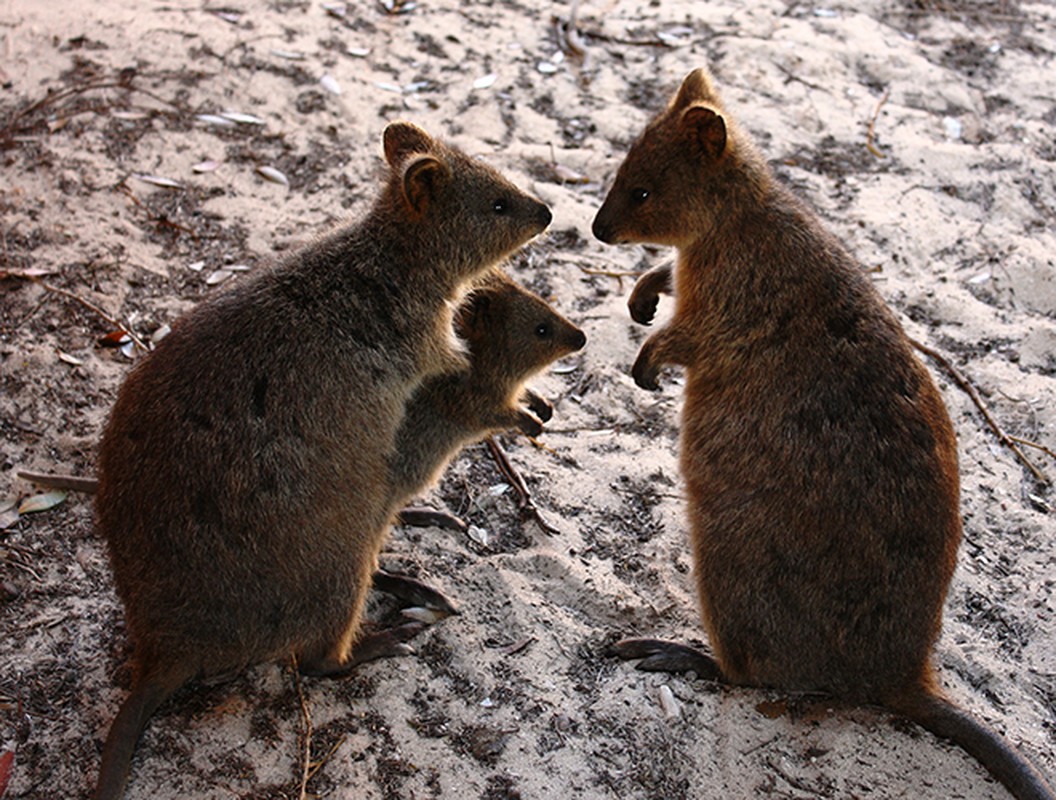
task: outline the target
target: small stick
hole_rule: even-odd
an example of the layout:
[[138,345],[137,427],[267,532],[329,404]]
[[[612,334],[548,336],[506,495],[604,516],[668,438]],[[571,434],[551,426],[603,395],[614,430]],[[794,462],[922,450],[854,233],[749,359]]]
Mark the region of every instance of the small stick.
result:
[[885,158],[886,154],[879,150],[874,143],[875,133],[875,127],[879,113],[882,107],[888,99],[890,91],[890,87],[886,87],[874,110],[868,126],[866,146],[870,153],[879,158]]
[[509,459],[508,455],[500,444],[493,436],[489,436],[485,440],[491,454],[498,467],[518,495],[518,508],[522,517],[532,518],[547,535],[556,535],[561,532],[545,520],[533,500],[530,491],[522,478]]
[[1050,484],[1049,478],[1028,459],[1016,443],[1016,439],[1006,434],[993,418],[974,386],[967,379],[947,358],[937,351],[914,339],[908,338],[911,345],[937,362],[952,378],[957,385],[968,394],[983,416],[985,420],[1000,442],[1013,452],[1022,464],[1026,466],[1038,482]]
[[75,301],[92,311],[109,323],[127,334],[134,344],[145,352],[150,351],[146,344],[123,324],[89,301],[68,290],[53,285],[35,276],[13,271],[5,272],[7,276],[29,280],[39,285],[46,290],[66,297]]
[[1039,450],[1055,460],[1056,458],[1056,452],[1049,448],[1036,442],[1024,438],[1009,434],[1008,438],[1019,444]]
[[307,799],[307,785],[311,772],[311,752],[312,722],[310,712],[304,694],[301,682],[297,659],[295,653],[291,659],[295,685],[300,703],[304,728],[304,748],[302,766],[302,774],[299,798],[303,800]]

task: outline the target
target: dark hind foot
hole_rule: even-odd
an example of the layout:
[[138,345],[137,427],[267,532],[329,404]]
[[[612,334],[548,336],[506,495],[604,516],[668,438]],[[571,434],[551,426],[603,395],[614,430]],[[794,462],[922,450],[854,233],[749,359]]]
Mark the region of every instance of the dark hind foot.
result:
[[397,520],[399,524],[414,527],[438,527],[443,529],[464,532],[468,529],[468,525],[461,519],[447,512],[424,508],[405,508],[397,514]]
[[300,673],[312,677],[345,678],[359,665],[376,659],[413,654],[413,649],[406,642],[428,627],[425,623],[415,621],[406,623],[392,628],[367,634],[358,640],[353,647],[350,657],[345,662],[338,662],[329,656],[318,660],[301,664]]
[[392,573],[379,569],[374,574],[372,580],[372,588],[385,592],[419,607],[439,612],[444,616],[448,616],[459,613],[454,604],[439,591],[422,582],[410,577]]
[[643,638],[632,638],[618,641],[609,648],[610,653],[624,660],[641,659],[635,668],[646,671],[678,673],[693,671],[701,679],[720,681],[724,678],[718,665],[712,657],[701,651],[684,644],[657,639]]

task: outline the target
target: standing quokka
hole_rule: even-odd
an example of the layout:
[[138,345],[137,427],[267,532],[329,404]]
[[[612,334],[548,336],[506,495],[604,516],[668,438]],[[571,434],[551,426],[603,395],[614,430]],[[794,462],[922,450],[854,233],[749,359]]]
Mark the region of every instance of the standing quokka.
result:
[[391,171],[379,197],[363,219],[318,241],[185,315],[155,350],[130,373],[118,395],[100,445],[96,510],[134,647],[131,690],[107,736],[96,798],[120,798],[137,738],[154,709],[184,683],[198,676],[224,676],[254,662],[295,657],[302,672],[341,677],[361,662],[402,651],[401,639],[415,632],[414,626],[364,635],[359,632],[363,603],[388,526],[391,483],[388,464],[407,401],[423,379],[466,368],[468,361],[452,335],[452,307],[466,284],[548,226],[551,213],[492,169],[406,123],[392,123],[384,133],[384,153]]
[[[468,346],[469,367],[425,381],[408,403],[405,416],[397,434],[390,465],[393,511],[399,509],[411,496],[433,482],[461,447],[497,431],[516,428],[533,437],[542,432],[542,422],[551,415],[549,403],[523,386],[526,380],[552,362],[582,348],[587,340],[583,332],[539,298],[497,270],[488,273],[472,290],[455,314],[455,330]],[[520,407],[523,398],[530,410]]]
[[[640,387],[654,389],[663,363],[682,365],[686,376],[680,459],[688,500],[699,603],[715,659],[682,645],[653,640],[624,640],[614,649],[625,658],[645,657],[644,669],[697,671],[735,684],[773,687],[791,691],[824,691],[849,702],[882,704],[965,748],[1020,800],[1054,797],[1044,778],[1002,738],[943,698],[931,659],[961,536],[956,440],[940,395],[897,322],[854,259],[800,201],[779,185],[749,138],[729,119],[706,72],[698,69],[686,78],[678,94],[632,146],[592,227],[597,237],[607,243],[649,242],[676,246],[674,318],[645,341],[631,371]],[[644,275],[631,300],[632,314],[648,323],[671,274],[664,267]]]

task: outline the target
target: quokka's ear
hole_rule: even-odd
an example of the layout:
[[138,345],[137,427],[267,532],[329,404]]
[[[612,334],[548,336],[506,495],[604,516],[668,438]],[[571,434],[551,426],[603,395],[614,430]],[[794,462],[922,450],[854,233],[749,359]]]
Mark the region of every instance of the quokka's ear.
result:
[[706,158],[712,161],[718,160],[725,153],[727,142],[727,130],[725,122],[721,115],[712,109],[705,106],[695,105],[684,111],[681,117],[681,127],[693,146],[697,147]]
[[491,302],[487,293],[477,292],[469,295],[459,307],[456,316],[456,327],[461,335],[465,336],[486,328]]
[[434,146],[432,138],[422,129],[411,122],[392,122],[385,130],[383,136],[384,151],[387,162],[394,168],[398,168],[407,157],[415,153],[427,153],[432,151]]
[[682,109],[699,102],[705,101],[714,102],[718,99],[711,79],[707,71],[703,68],[697,68],[686,76],[673,103],[673,108]]
[[423,214],[437,194],[450,177],[450,167],[444,162],[433,155],[418,155],[413,157],[403,170],[403,192],[412,209],[419,214]]

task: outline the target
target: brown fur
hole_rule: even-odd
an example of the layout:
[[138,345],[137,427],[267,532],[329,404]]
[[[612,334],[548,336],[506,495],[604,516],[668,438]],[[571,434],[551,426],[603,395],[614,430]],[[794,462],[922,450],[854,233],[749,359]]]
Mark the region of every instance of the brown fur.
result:
[[[851,702],[884,704],[964,746],[1020,798],[1052,797],[1042,777],[999,737],[941,699],[931,657],[961,535],[956,441],[942,399],[897,322],[854,259],[803,204],[775,182],[761,155],[727,115],[708,76],[700,69],[687,77],[677,97],[632,146],[594,223],[595,235],[608,243],[653,242],[677,246],[674,318],[645,341],[632,371],[638,385],[653,389],[662,364],[682,365],[687,375],[680,447],[700,605],[719,674],[731,683],[830,693]],[[648,322],[670,275],[661,268],[645,275],[630,301],[633,315]],[[623,654],[638,657],[649,651],[628,642]]]
[[466,367],[466,356],[453,346],[451,305],[466,284],[547,226],[551,213],[489,168],[404,122],[388,126],[383,143],[391,174],[368,215],[197,307],[130,373],[118,395],[101,442],[96,510],[134,646],[132,691],[107,738],[97,798],[120,797],[136,738],[155,707],[190,678],[230,674],[251,663],[294,656],[306,672],[341,675],[358,662],[396,651],[396,641],[360,636],[361,610],[389,520],[389,459],[407,399],[425,378]]
[[[411,496],[434,481],[460,447],[496,432],[516,428],[533,437],[542,431],[542,421],[519,405],[525,396],[524,381],[553,361],[583,347],[586,340],[583,333],[538,297],[524,289],[498,271],[491,272],[473,290],[456,313],[455,329],[468,345],[470,368],[430,379],[420,387],[407,406],[406,414],[397,435],[391,467],[394,509],[401,507]],[[527,400],[535,412],[549,404],[529,391]]]

